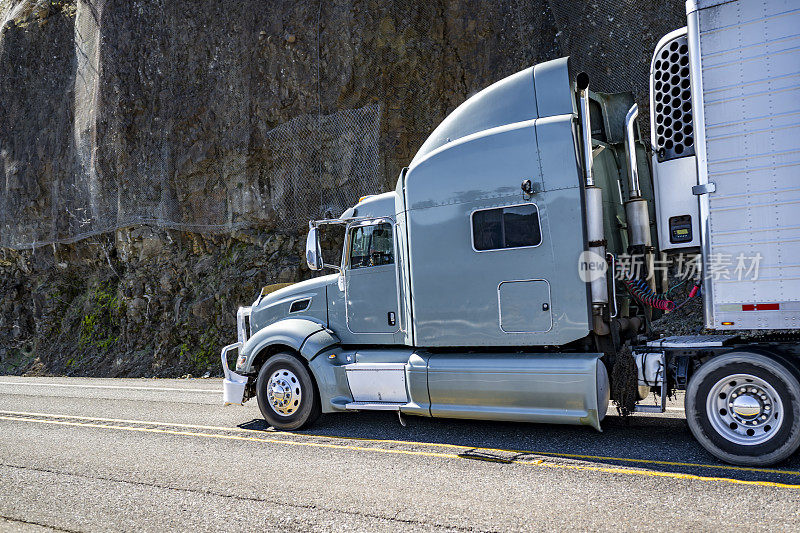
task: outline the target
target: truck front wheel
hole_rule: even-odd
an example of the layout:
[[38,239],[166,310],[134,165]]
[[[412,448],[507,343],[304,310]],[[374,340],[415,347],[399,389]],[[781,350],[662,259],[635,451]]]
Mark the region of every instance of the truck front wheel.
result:
[[750,352],[732,352],[709,360],[700,367],[688,384],[685,401],[686,416],[691,432],[704,448],[719,459],[732,464],[754,466],[772,465],[789,457],[800,445],[800,384],[792,372],[782,364],[762,354]]
[[296,430],[311,424],[320,416],[320,401],[310,373],[302,363],[290,354],[280,353],[272,356],[261,367],[256,384],[257,401],[261,412],[267,422],[276,429],[285,430]]

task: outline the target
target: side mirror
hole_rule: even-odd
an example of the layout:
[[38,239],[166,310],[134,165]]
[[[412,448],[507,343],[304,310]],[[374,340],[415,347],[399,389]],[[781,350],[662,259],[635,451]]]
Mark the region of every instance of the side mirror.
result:
[[311,270],[316,271],[323,269],[323,262],[319,240],[318,229],[315,227],[311,227],[308,234],[306,245],[306,258],[308,266]]

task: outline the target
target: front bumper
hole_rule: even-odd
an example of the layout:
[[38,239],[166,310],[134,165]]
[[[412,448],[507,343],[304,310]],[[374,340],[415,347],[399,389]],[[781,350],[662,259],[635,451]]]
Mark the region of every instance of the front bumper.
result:
[[239,374],[229,369],[227,361],[227,356],[228,352],[241,349],[243,342],[239,342],[226,346],[222,349],[221,356],[222,366],[224,374],[223,387],[223,401],[224,405],[237,404],[241,405],[243,402],[245,390],[248,381],[248,377]]

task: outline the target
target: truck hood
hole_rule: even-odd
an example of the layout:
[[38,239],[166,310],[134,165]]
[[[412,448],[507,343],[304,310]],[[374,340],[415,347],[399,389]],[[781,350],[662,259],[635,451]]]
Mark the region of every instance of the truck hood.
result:
[[[303,281],[278,290],[263,297],[253,307],[250,320],[251,334],[268,325],[284,318],[305,318],[323,324],[327,326],[327,286],[337,284],[338,274],[333,274]],[[295,309],[291,308],[296,302]],[[308,305],[303,304],[308,300]]]

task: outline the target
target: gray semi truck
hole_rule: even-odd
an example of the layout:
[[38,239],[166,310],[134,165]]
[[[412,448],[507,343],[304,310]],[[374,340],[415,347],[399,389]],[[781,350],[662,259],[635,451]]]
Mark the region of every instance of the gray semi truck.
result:
[[[593,93],[586,73],[572,74],[568,58],[542,63],[505,78],[466,100],[435,129],[398,179],[395,191],[363,198],[338,218],[310,222],[306,256],[310,269],[333,272],[271,292],[266,288],[251,306],[238,309],[238,342],[223,348],[224,402],[238,404],[254,396],[267,423],[284,431],[310,426],[321,413],[387,409],[402,415],[589,425],[599,430],[612,399],[622,412],[664,411],[667,396],[684,389],[687,420],[692,433],[711,454],[732,464],[769,465],[788,458],[800,445],[800,277],[800,8],[796,0],[689,0],[686,26],[665,36],[656,47],[650,68],[650,143],[640,140],[633,95]],[[702,307],[702,331],[677,336],[658,333],[651,325],[660,316],[680,325],[689,306]],[[341,263],[324,263],[319,233],[330,224],[345,228]],[[697,267],[681,278],[675,264]]]

